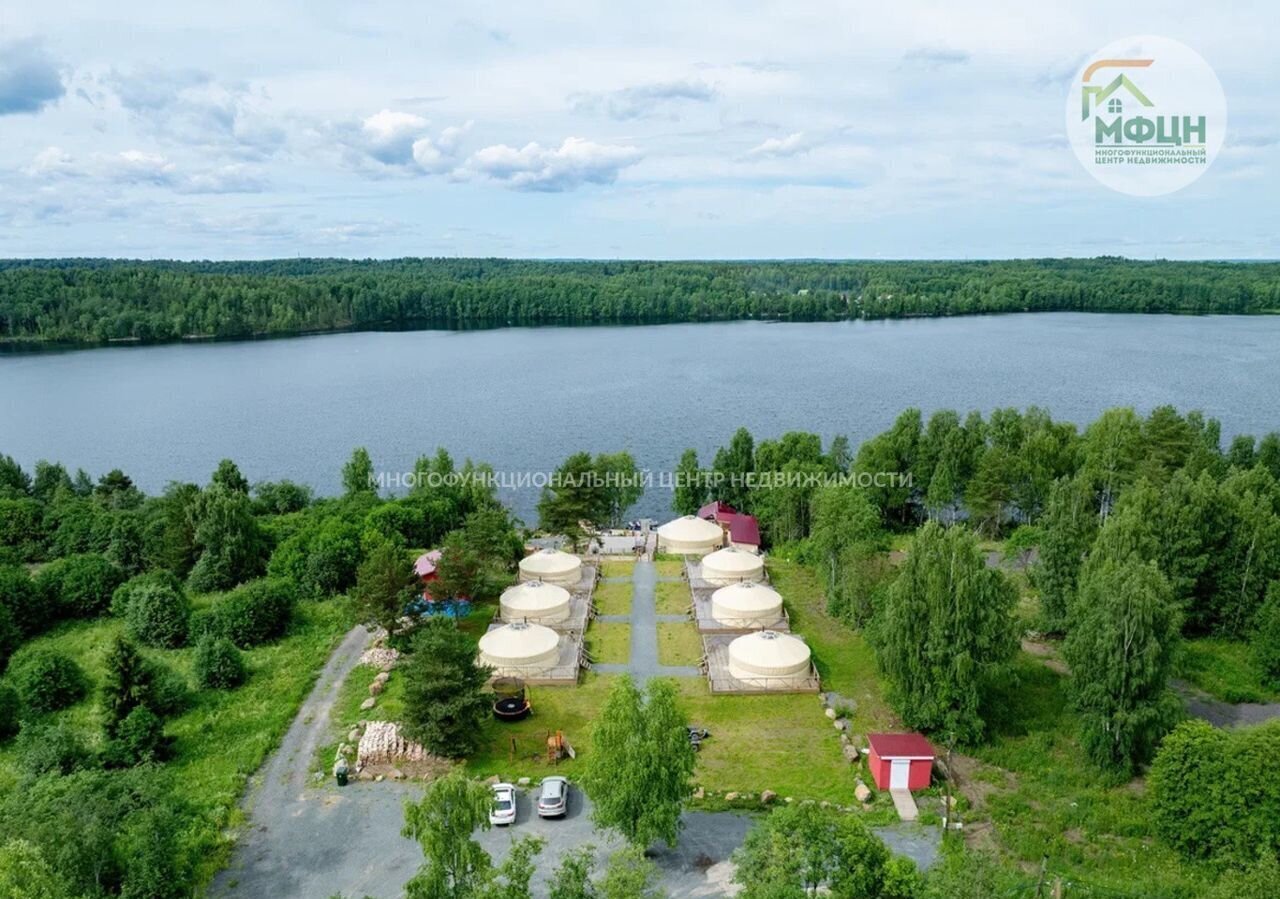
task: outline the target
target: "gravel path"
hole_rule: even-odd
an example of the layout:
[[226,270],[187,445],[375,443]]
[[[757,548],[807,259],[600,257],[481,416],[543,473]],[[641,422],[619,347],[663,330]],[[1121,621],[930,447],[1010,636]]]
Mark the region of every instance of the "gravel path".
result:
[[[308,796],[307,791],[313,757],[327,739],[331,711],[345,677],[356,667],[372,636],[366,628],[358,626],[347,633],[325,664],[311,692],[304,701],[280,746],[250,783],[242,804],[248,823],[241,835],[229,866],[215,878],[211,892],[214,896],[225,895],[239,880],[242,884],[255,882],[262,875],[282,874],[288,877],[297,873],[299,859],[294,852],[305,844],[269,838],[278,831],[287,834],[291,828],[291,820],[299,814],[298,805],[319,801],[318,795]],[[286,891],[244,889],[233,894],[243,896],[292,895]],[[330,895],[326,891],[299,895]]]

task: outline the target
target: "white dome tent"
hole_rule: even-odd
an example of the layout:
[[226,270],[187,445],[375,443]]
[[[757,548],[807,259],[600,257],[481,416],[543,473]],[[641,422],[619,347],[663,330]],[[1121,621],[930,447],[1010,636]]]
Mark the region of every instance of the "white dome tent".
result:
[[709,583],[719,585],[727,585],[750,580],[760,580],[764,574],[763,560],[752,552],[734,547],[727,547],[711,553],[701,560],[701,579]]
[[557,666],[560,654],[560,636],[554,631],[542,625],[522,622],[515,622],[490,630],[479,639],[479,663],[493,668],[495,675],[527,677],[545,673]]
[[783,601],[781,595],[768,586],[754,581],[743,581],[718,588],[711,596],[711,615],[717,621],[730,627],[743,628],[755,628],[775,623],[783,617]]
[[745,681],[780,678],[794,679],[807,676],[810,668],[811,651],[804,641],[794,636],[769,630],[762,630],[736,638],[728,646],[729,672],[735,678]]
[[659,551],[680,554],[701,554],[709,552],[721,546],[723,542],[723,531],[719,525],[711,521],[692,515],[687,515],[662,524],[657,529]]
[[500,597],[501,616],[506,621],[525,621],[544,624],[555,624],[569,618],[571,594],[563,587],[538,580],[528,580],[506,589]]
[[578,585],[582,577],[582,564],[579,557],[559,550],[546,548],[526,556],[519,564],[520,580],[539,580],[549,584],[567,587]]

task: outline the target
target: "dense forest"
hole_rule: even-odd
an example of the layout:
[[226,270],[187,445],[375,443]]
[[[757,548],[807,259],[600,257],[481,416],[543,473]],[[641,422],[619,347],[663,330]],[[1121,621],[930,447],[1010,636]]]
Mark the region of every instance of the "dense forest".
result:
[[1036,311],[1251,314],[1280,311],[1280,265],[1266,263],[1138,261],[1109,257],[1088,260],[938,261],[749,261],[745,262],[557,261],[487,259],[295,260],[208,262],[142,261],[96,259],[0,260],[0,346],[247,337],[349,329],[670,322],[752,319],[815,321]]

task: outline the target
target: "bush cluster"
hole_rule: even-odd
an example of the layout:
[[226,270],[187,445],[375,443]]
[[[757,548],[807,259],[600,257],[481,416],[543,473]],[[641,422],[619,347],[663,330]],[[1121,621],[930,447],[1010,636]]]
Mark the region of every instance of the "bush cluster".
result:
[[277,579],[260,579],[240,586],[219,600],[208,614],[201,617],[198,631],[227,638],[239,648],[250,648],[277,639],[285,633],[295,605],[296,591],[290,583]]
[[25,707],[33,712],[40,713],[55,711],[77,703],[88,694],[88,681],[82,669],[68,656],[46,649],[34,648],[21,651],[11,660],[9,676]]
[[198,686],[203,689],[232,689],[244,682],[247,673],[242,654],[229,639],[211,634],[205,634],[196,645],[193,661],[193,674]]

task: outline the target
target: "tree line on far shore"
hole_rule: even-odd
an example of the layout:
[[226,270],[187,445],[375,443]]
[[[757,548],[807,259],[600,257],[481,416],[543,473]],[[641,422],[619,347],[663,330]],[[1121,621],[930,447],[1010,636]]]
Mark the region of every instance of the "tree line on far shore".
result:
[[986,261],[672,261],[548,261],[495,259],[297,260],[199,262],[69,259],[0,261],[0,345],[93,344],[115,341],[169,341],[196,337],[228,339],[352,329],[644,323],[756,319],[823,321],[1037,311],[1254,314],[1280,311],[1280,265],[1270,263],[1143,261],[1105,258]]

